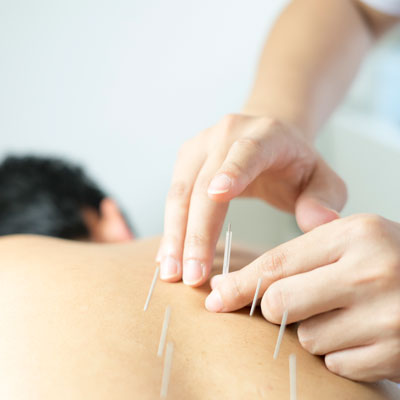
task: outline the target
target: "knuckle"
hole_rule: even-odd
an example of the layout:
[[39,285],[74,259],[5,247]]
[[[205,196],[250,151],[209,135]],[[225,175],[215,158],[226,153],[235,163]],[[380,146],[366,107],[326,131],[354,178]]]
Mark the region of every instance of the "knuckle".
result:
[[245,149],[253,153],[261,152],[263,151],[263,147],[261,141],[255,138],[249,137],[242,137],[238,139],[233,143],[233,146],[237,146]]
[[384,319],[383,324],[383,330],[389,334],[393,334],[393,336],[398,337],[400,333],[400,314],[398,313],[389,313]]
[[287,258],[285,252],[281,249],[276,249],[267,253],[261,257],[260,262],[257,266],[259,275],[265,276],[273,281],[275,281],[286,277],[285,272],[285,267]]
[[207,236],[202,234],[198,232],[190,232],[186,234],[185,242],[185,246],[192,247],[203,247],[207,246],[208,243]]
[[173,200],[185,198],[189,197],[191,189],[189,185],[185,182],[181,181],[177,181],[172,183],[168,192],[168,199]]
[[283,292],[279,284],[272,284],[267,290],[263,296],[261,306],[263,314],[268,321],[275,323],[280,323],[285,309],[285,301]]
[[245,298],[245,294],[244,294],[240,279],[235,275],[232,275],[231,286],[231,298],[234,303],[242,303],[243,299]]
[[351,290],[357,292],[361,286],[369,287],[371,286],[381,293],[391,291],[394,285],[398,287],[400,283],[400,259],[398,254],[386,254],[382,255],[385,251],[378,247],[378,257],[379,262],[366,262],[362,268],[358,268],[351,274],[351,278],[349,282]]
[[283,130],[284,128],[282,121],[277,118],[273,117],[269,117],[265,116],[267,117],[263,117],[263,121],[266,126],[268,130]]
[[159,255],[161,259],[168,255],[176,257],[180,257],[182,255],[179,255],[182,241],[182,237],[179,232],[173,231],[169,231],[164,233],[160,245],[159,251]]
[[238,125],[239,121],[242,117],[240,115],[232,114],[226,114],[220,121],[216,126],[218,134],[220,144],[221,143],[231,143],[232,141],[232,136],[234,131]]
[[220,121],[220,126],[223,130],[224,131],[230,131],[240,118],[241,117],[237,114],[231,113],[230,114],[226,114]]
[[201,196],[206,197],[207,197],[207,191],[211,181],[211,178],[207,176],[208,177],[203,176],[199,176],[197,179],[192,192],[192,196],[197,197]]
[[248,179],[249,178],[248,173],[248,171],[241,165],[237,162],[232,159],[224,165],[223,168],[224,171],[230,173],[228,174],[236,178],[239,177],[244,177]]
[[364,239],[368,239],[375,238],[382,235],[386,228],[385,226],[385,222],[384,218],[374,214],[360,214],[355,217],[353,221],[354,221],[353,228],[353,233],[359,238]]
[[[229,168],[233,174],[239,175],[243,175],[249,177],[249,171],[253,170],[255,166],[259,164],[260,162],[264,162],[265,158],[263,155],[264,151],[263,145],[258,139],[249,137],[241,137],[235,141],[232,145],[230,154],[232,155],[229,159]],[[233,154],[235,154],[235,158],[234,159]]]
[[380,282],[383,288],[389,288],[395,281],[398,285],[400,282],[400,260],[398,254],[392,254],[384,256],[382,260],[382,264],[378,265],[376,269],[378,270],[376,278],[377,282]]

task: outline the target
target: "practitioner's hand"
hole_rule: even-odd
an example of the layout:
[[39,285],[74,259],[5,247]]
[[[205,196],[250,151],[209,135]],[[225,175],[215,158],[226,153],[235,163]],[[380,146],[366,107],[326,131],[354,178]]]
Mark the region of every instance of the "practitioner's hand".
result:
[[211,311],[232,311],[249,304],[253,298],[258,278],[263,277],[260,293],[262,313],[266,319],[274,323],[280,323],[284,310],[288,309],[288,323],[301,321],[298,330],[298,337],[303,347],[311,353],[325,356],[325,364],[332,372],[354,380],[373,381],[385,378],[400,382],[400,225],[374,215],[357,215],[331,222],[264,254],[242,270],[223,276],[214,277],[211,283],[214,290],[206,300],[206,307]]
[[343,182],[318,155],[313,148],[294,127],[266,117],[252,117],[241,115],[231,115],[225,117],[221,122],[190,140],[182,146],[176,163],[171,186],[166,204],[163,241],[157,256],[157,261],[161,263],[161,279],[173,282],[181,279],[183,266],[183,282],[193,286],[198,286],[205,282],[211,269],[215,248],[230,200],[238,196],[258,197],[283,210],[296,213],[297,222],[303,231],[307,231],[321,224],[337,218],[346,198],[346,190]]

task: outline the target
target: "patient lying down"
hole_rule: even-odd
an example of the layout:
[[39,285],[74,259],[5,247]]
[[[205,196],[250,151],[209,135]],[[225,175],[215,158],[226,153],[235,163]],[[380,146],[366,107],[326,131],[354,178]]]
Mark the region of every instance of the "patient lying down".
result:
[[[305,352],[298,343],[295,333],[290,327],[285,334],[278,359],[274,361],[272,357],[279,328],[266,322],[258,312],[250,319],[247,309],[232,314],[211,314],[204,309],[204,300],[209,291],[209,287],[193,289],[178,283],[174,285],[157,282],[148,310],[144,313],[143,308],[154,271],[154,256],[159,240],[149,240],[118,244],[91,244],[34,236],[11,236],[0,239],[0,399],[7,399],[154,399],[159,398],[162,370],[162,359],[156,356],[165,308],[169,304],[172,310],[167,339],[175,345],[168,395],[169,399],[289,399],[289,378],[288,357],[291,352],[297,355],[298,399],[399,399],[397,387],[388,382],[371,385],[356,383],[331,374],[320,359]],[[232,264],[240,267],[251,261],[241,251],[232,254]],[[217,258],[216,266],[220,272],[221,260]]]

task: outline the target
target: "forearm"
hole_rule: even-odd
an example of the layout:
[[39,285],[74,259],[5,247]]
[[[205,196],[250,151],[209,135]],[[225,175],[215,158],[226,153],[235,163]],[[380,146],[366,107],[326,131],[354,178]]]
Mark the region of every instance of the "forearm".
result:
[[374,34],[360,8],[353,2],[349,0],[294,0],[281,15],[269,36],[263,51],[254,85],[243,112],[252,115],[269,115],[293,123],[309,138],[314,137],[317,131],[325,121],[344,95],[355,75],[363,58],[373,42]]

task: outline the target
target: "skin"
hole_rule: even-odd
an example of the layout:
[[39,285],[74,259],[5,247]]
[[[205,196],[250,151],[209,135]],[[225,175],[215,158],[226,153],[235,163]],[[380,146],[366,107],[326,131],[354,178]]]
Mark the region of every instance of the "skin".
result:
[[312,354],[323,355],[327,368],[337,374],[359,381],[376,381],[382,379],[389,379],[400,382],[400,225],[375,215],[362,214],[333,221],[264,254],[241,270],[225,276],[220,275],[213,278],[211,285],[214,289],[206,300],[206,306],[210,311],[225,312],[239,309],[251,302],[259,276],[263,278],[260,294],[263,315],[269,321],[277,323],[281,321],[284,310],[288,309],[288,322],[299,322],[298,335],[301,345]]
[[[175,343],[168,398],[180,400],[228,398],[233,399],[254,398],[278,400],[289,397],[288,376],[288,355],[296,352],[298,369],[298,398],[385,400],[399,399],[400,393],[396,385],[385,382],[377,384],[362,384],[338,377],[327,370],[320,359],[303,350],[296,339],[294,326],[286,330],[278,359],[273,361],[272,356],[279,327],[266,322],[258,311],[251,319],[247,310],[217,316],[204,310],[202,304],[209,291],[208,285],[195,290],[180,283],[173,285],[158,280],[148,310],[144,312],[143,307],[154,272],[154,257],[159,241],[154,239],[120,244],[103,245],[29,236],[0,238],[0,331],[0,398],[17,400],[48,399],[104,400],[147,399],[159,398],[163,362],[156,354],[166,304],[170,305],[172,310],[167,340]],[[234,250],[231,266],[239,268],[246,264],[254,255]],[[217,271],[221,270],[222,258],[218,255],[216,262]]]
[[103,243],[108,243],[123,242],[133,240],[134,236],[130,229],[117,204],[112,198],[105,198],[100,202],[99,211],[91,208],[87,208],[82,211],[83,218],[89,232],[89,236],[88,240],[92,242]]
[[325,0],[322,8],[320,0],[293,0],[278,19],[265,44],[253,88],[241,114],[225,116],[220,122],[183,144],[177,159],[165,208],[164,235],[156,260],[161,264],[161,279],[172,282],[182,279],[190,286],[202,285],[209,276],[215,248],[230,200],[238,196],[258,197],[286,211],[293,212],[301,229],[306,232],[319,225],[336,219],[347,198],[345,183],[328,166],[314,148],[313,140],[317,132],[343,97],[357,72],[360,64],[376,39],[396,23],[398,19],[377,12],[359,3],[348,0]]
[[[189,286],[200,286],[209,279],[215,248],[230,201],[237,196],[257,197],[283,210],[294,213],[299,227],[306,233],[323,224],[330,227],[305,236],[314,240],[306,246],[297,248],[302,268],[291,272],[292,280],[308,286],[317,285],[320,291],[330,296],[332,304],[338,304],[340,312],[331,308],[319,310],[315,299],[301,286],[291,297],[300,304],[310,303],[306,313],[291,317],[295,321],[304,320],[299,335],[313,331],[312,345],[300,337],[305,348],[318,354],[328,354],[325,358],[328,367],[337,373],[354,379],[371,380],[387,377],[398,380],[394,369],[399,369],[399,329],[387,327],[380,319],[391,320],[393,308],[398,313],[399,281],[394,278],[386,296],[381,278],[387,283],[391,276],[382,277],[386,272],[385,254],[369,253],[372,248],[390,247],[390,258],[397,259],[399,250],[384,243],[398,243],[396,229],[388,229],[382,238],[378,224],[371,224],[378,230],[374,237],[358,237],[347,246],[346,269],[320,268],[333,261],[323,259],[314,272],[303,275],[310,254],[320,249],[328,253],[331,249],[324,236],[343,231],[340,227],[349,224],[348,231],[357,232],[360,223],[358,218],[346,219],[342,222],[334,223],[346,201],[346,186],[315,150],[313,141],[318,131],[344,96],[363,59],[376,40],[400,20],[378,12],[356,1],[344,0],[293,0],[279,18],[265,44],[253,88],[241,114],[226,116],[218,123],[184,144],[177,159],[165,210],[164,235],[156,259],[161,265],[161,278],[168,282],[182,281]],[[371,284],[353,284],[365,255],[370,254],[380,272],[368,278]],[[225,311],[244,306],[234,286],[222,295]],[[349,321],[358,321],[353,342],[340,343],[339,336],[329,336],[333,321],[343,336],[349,335]],[[356,300],[349,297],[344,305],[342,295],[333,283],[341,279],[344,288],[353,287],[359,307],[349,307]],[[242,285],[249,288],[246,299],[250,298],[260,271],[242,273]],[[394,340],[392,348],[389,339],[371,329],[370,324],[377,323]],[[371,316],[365,318],[368,299],[375,299],[375,307],[370,309]],[[279,301],[279,295],[270,290],[270,298],[275,302]],[[266,317],[278,322],[281,310],[273,317],[265,312]],[[371,339],[363,334],[369,330],[376,332]],[[318,345],[323,335],[329,343]],[[355,343],[358,347],[350,352],[349,347]],[[317,278],[315,283],[310,279],[310,275]],[[349,235],[339,238],[342,243]],[[398,226],[388,221],[385,225]],[[378,340],[374,347],[371,340]]]

